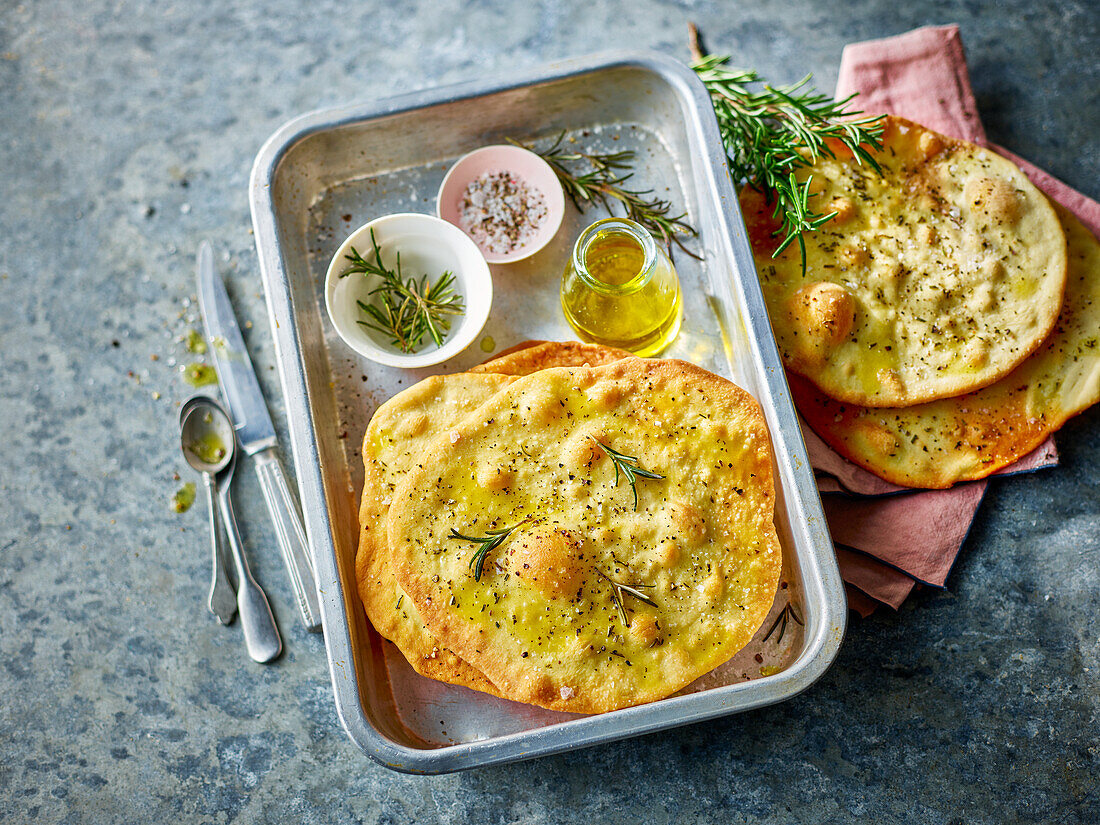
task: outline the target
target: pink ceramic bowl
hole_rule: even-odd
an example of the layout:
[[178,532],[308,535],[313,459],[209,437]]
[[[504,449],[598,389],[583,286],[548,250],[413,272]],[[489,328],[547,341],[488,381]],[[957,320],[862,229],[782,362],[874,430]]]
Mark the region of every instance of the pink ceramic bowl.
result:
[[460,218],[462,197],[468,185],[477,178],[488,172],[507,171],[522,179],[527,185],[540,191],[545,201],[547,212],[538,229],[524,244],[505,254],[494,253],[478,245],[487,262],[494,264],[510,263],[524,259],[538,252],[553,238],[561,224],[564,212],[564,193],[552,168],[538,155],[520,147],[509,145],[493,145],[470,152],[454,163],[442,182],[437,199],[437,213],[440,218],[462,229]]

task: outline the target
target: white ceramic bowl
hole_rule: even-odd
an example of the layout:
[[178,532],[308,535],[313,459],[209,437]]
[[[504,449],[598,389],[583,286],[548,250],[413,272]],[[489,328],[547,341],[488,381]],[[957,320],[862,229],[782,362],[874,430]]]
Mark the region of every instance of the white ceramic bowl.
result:
[[[492,301],[492,282],[488,265],[475,243],[457,227],[439,218],[423,214],[401,213],[381,217],[364,225],[351,234],[336,252],[328,268],[325,285],[325,301],[329,316],[338,334],[355,351],[371,360],[388,366],[410,368],[431,366],[445,361],[466,349],[481,331],[487,319]],[[340,277],[351,263],[345,258],[353,246],[366,260],[372,260],[371,232],[373,228],[384,265],[393,266],[399,251],[403,275],[420,277],[427,274],[432,283],[446,270],[455,274],[454,290],[464,298],[464,314],[451,316],[451,327],[439,348],[426,334],[423,345],[414,353],[403,353],[383,334],[357,323],[366,318],[356,301],[371,302],[370,291],[377,283],[377,277],[354,273]]]
[[490,264],[506,264],[526,259],[542,249],[557,233],[564,215],[564,193],[554,171],[544,159],[529,150],[513,145],[490,145],[471,152],[458,159],[445,176],[437,197],[437,215],[450,223],[461,227],[461,202],[467,186],[484,173],[506,171],[518,176],[529,186],[541,192],[545,200],[547,212],[539,228],[525,244],[507,253],[494,253],[484,249],[480,250]]

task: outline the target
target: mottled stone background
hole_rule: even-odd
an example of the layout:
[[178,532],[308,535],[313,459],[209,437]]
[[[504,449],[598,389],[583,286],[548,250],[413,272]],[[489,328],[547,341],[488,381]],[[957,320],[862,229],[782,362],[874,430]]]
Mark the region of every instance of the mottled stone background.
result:
[[945,591],[921,591],[903,609],[853,623],[836,665],[810,692],[780,706],[721,721],[518,765],[434,778],[401,776],[371,763],[350,744],[336,720],[321,639],[300,629],[254,478],[248,473],[237,486],[245,536],[285,631],[287,655],[272,668],[245,660],[239,633],[217,627],[203,608],[206,568],[203,507],[175,516],[167,500],[187,471],[178,453],[175,418],[187,390],[176,371],[185,354],[176,339],[187,329],[195,247],[204,236],[216,242],[254,356],[280,428],[284,424],[248,214],[245,183],[255,151],[278,124],[306,110],[485,75],[614,46],[651,47],[684,57],[686,20],[698,20],[713,47],[782,81],[813,70],[823,88],[832,88],[843,43],[935,23],[960,23],[981,111],[991,137],[1096,198],[1100,195],[1100,13],[1095,2],[826,0],[731,2],[290,2],[4,2],[0,4],[0,801],[4,823],[242,822],[491,823],[849,822],[910,823],[1096,822],[1100,816],[1098,709],[1100,705],[1100,411],[1085,413],[1060,433],[1061,468],[995,482]]

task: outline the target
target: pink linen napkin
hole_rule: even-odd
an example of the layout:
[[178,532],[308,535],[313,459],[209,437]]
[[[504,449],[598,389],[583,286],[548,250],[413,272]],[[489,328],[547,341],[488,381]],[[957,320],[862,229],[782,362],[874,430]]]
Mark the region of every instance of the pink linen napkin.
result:
[[[882,480],[842,458],[803,425],[811,462],[817,472],[826,512],[852,609],[866,616],[882,603],[898,608],[918,582],[942,588],[989,483],[983,480],[959,485],[949,490],[911,492]],[[838,99],[857,92],[856,107],[870,113],[898,114],[936,130],[983,146],[988,144],[977,110],[957,26],[926,27],[895,37],[848,45],[843,53],[836,92]],[[1092,231],[1100,234],[1100,205],[1014,155],[995,146],[991,148],[1012,159],[1042,191],[1074,212]],[[1057,464],[1057,452],[1050,438],[1042,446],[998,474],[1026,472]]]

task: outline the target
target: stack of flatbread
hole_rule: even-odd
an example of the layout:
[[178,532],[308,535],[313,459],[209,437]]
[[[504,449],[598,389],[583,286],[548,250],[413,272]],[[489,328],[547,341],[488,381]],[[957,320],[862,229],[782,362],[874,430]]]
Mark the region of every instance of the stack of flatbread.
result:
[[879,174],[840,148],[797,174],[801,185],[809,184],[815,210],[835,214],[821,229],[806,236],[806,271],[796,244],[774,258],[776,219],[766,196],[747,187],[740,196],[769,315],[798,410],[810,427],[843,456],[887,480],[904,486],[938,488],[985,476],[1025,456],[1073,415],[1100,399],[1100,242],[1066,210],[1050,201],[1008,160],[988,150],[892,116],[886,118]]
[[587,344],[537,343],[521,347],[466,373],[432,376],[391,399],[376,410],[363,441],[365,476],[357,570],[358,588],[370,621],[422,675],[550,709],[587,713],[602,712],[666,697],[734,656],[756,633],[774,601],[782,557],[773,521],[774,501],[771,447],[759,404],[731,382],[684,362],[637,359],[624,352]]

